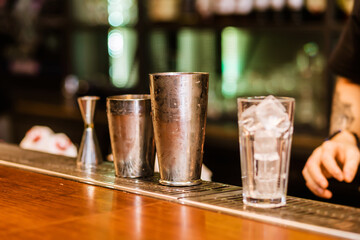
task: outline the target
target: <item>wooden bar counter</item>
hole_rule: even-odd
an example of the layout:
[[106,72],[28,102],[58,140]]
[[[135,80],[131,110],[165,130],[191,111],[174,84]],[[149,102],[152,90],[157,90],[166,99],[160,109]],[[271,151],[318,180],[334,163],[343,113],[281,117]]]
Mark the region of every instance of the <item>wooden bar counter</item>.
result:
[[244,218],[202,209],[171,202],[96,186],[32,172],[11,167],[0,166],[0,239],[141,239],[278,239],[337,239],[324,235],[260,222]]

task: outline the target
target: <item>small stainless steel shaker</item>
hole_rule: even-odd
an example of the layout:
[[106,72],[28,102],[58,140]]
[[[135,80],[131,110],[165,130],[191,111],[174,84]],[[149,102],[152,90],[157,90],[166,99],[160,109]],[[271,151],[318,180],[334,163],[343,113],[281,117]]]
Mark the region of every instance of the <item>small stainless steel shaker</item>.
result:
[[119,177],[128,177],[133,178],[150,176],[154,174],[155,151],[155,147],[153,130],[151,116],[151,104],[150,95],[120,95],[118,96],[112,96],[107,98],[107,113],[112,150],[116,175]]
[[160,178],[159,182],[164,185],[175,186],[187,186],[196,185],[201,183],[201,171],[203,156],[203,149],[205,137],[205,131],[207,111],[209,74],[196,72],[172,72],[168,73],[158,73],[150,74],[150,89],[155,139],[156,146],[159,163]]

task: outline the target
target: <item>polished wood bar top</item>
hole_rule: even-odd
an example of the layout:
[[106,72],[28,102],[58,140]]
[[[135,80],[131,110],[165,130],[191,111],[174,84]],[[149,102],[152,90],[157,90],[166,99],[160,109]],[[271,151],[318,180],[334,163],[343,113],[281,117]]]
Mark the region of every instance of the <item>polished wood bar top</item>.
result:
[[157,199],[86,184],[9,167],[0,166],[0,239],[136,239],[278,239],[337,239],[332,237],[255,221],[247,219]]

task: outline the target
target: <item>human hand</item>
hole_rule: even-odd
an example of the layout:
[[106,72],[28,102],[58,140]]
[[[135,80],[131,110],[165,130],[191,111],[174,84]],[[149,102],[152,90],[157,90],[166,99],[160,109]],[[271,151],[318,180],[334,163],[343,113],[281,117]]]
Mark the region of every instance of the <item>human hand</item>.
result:
[[316,195],[323,198],[332,198],[332,193],[327,189],[329,184],[327,179],[328,179],[333,177],[339,181],[352,182],[356,174],[360,159],[360,153],[353,138],[352,134],[348,132],[344,132],[339,134],[331,140],[325,141],[322,145],[315,149],[307,161],[302,173],[306,181],[306,186]]

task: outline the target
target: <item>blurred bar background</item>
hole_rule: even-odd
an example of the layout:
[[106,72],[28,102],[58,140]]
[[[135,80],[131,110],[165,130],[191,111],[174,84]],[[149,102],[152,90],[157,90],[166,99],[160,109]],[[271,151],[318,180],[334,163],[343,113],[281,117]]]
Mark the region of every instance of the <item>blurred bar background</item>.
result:
[[[149,92],[149,73],[169,71],[201,71],[210,73],[210,86],[204,162],[213,171],[213,181],[241,185],[236,106],[236,98],[242,96],[265,95],[290,96],[296,99],[295,127],[293,143],[289,187],[289,195],[314,198],[306,188],[300,173],[308,156],[327,137],[334,76],[327,70],[326,63],[352,7],[353,1],[307,0],[81,0],[0,0],[0,140],[18,144],[30,128],[35,125],[47,125],[56,132],[64,132],[79,146],[84,127],[75,98],[85,95],[97,95],[101,97],[95,116],[95,127],[104,156],[110,153],[109,135],[105,110],[105,98],[111,95]],[[356,184],[344,188],[342,194],[352,191]]]

